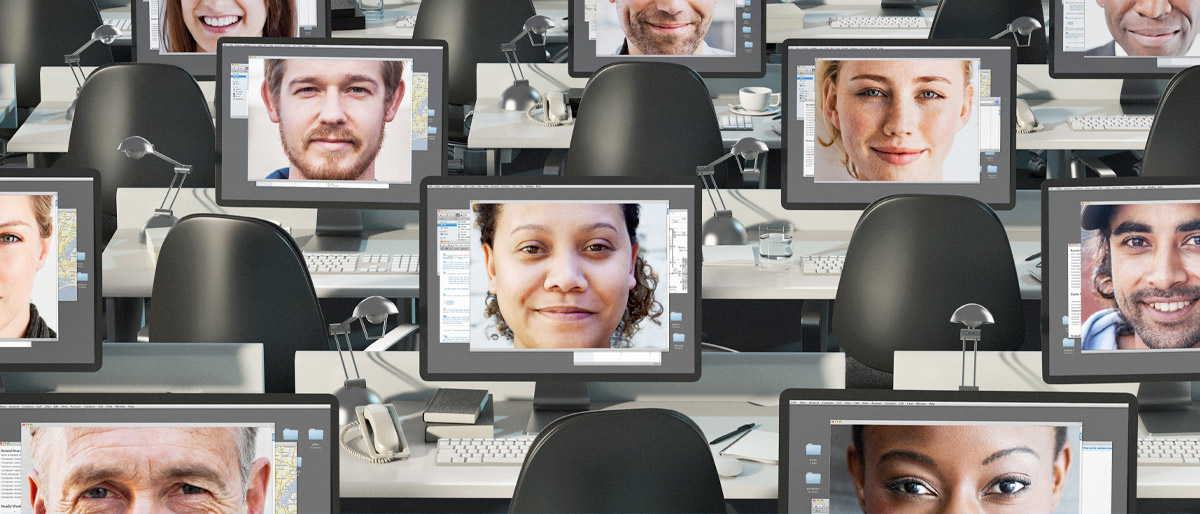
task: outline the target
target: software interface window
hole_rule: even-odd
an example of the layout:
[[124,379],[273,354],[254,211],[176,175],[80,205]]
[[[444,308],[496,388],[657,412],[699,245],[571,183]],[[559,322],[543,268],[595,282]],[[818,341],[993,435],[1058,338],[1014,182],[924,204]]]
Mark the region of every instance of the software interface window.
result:
[[123,512],[139,508],[152,512],[250,512],[285,513],[329,511],[332,502],[332,455],[337,449],[329,404],[191,404],[125,403],[118,399],[115,403],[32,402],[0,404],[0,511],[18,513],[49,512]]
[[1156,76],[1164,79],[1188,67],[1200,64],[1200,46],[1195,43],[1197,28],[1190,22],[1191,9],[1181,2],[1165,2],[1152,6],[1148,4],[1134,8],[1131,4],[1122,2],[1099,2],[1092,0],[1054,0],[1050,2],[1053,16],[1051,30],[1055,31],[1050,55],[1051,75],[1066,77]]

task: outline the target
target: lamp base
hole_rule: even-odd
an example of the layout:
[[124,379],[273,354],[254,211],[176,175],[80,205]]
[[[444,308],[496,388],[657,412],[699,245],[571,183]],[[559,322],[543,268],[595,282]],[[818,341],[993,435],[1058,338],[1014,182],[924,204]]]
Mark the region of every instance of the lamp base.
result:
[[357,419],[355,407],[372,404],[383,404],[381,397],[374,391],[366,386],[365,379],[359,378],[345,380],[343,387],[334,392],[339,405],[339,424],[344,425]]
[[531,87],[528,80],[521,79],[515,80],[513,84],[503,91],[500,97],[499,106],[501,109],[513,111],[526,111],[536,104],[541,103],[542,97],[538,91]]
[[747,243],[747,235],[746,230],[742,223],[734,218],[730,210],[717,210],[713,217],[705,221],[703,225],[703,245],[742,245]]
[[147,240],[147,230],[159,228],[173,228],[178,221],[171,210],[161,209],[156,209],[154,215],[147,221],[139,235],[139,240],[141,244],[146,244]]

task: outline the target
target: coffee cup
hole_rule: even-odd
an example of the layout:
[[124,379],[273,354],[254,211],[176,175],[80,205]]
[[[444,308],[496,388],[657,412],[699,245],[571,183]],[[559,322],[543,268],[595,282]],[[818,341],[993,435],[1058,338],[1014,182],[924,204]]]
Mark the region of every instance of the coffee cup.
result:
[[769,87],[742,87],[739,92],[739,98],[743,109],[752,112],[761,112],[765,111],[769,108],[779,106],[781,99],[781,95],[773,92]]

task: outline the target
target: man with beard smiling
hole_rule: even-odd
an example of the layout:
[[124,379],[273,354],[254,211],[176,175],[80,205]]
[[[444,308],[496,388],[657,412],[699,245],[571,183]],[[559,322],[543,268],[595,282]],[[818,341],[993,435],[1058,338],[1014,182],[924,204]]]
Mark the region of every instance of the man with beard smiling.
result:
[[1187,56],[1197,33],[1193,29],[1193,14],[1200,13],[1200,1],[1194,0],[1095,0],[1103,10],[1107,27],[1114,40],[1084,53],[1089,56]]
[[625,35],[625,41],[613,55],[700,55],[733,56],[732,52],[710,47],[704,40],[712,22],[715,5],[719,0],[609,0],[616,8],[620,24]]
[[382,145],[385,125],[395,119],[404,95],[403,62],[391,60],[378,61],[298,59],[266,59],[264,67],[264,79],[261,92],[270,120],[279,125],[280,137],[291,166],[272,172],[266,179],[319,180],[375,180],[375,159]]
[[1082,210],[1082,228],[1091,232],[1085,240],[1094,265],[1092,281],[1094,292],[1116,306],[1098,311],[1089,317],[1082,327],[1082,349],[1087,350],[1137,349],[1179,349],[1196,347],[1200,342],[1200,310],[1196,304],[1200,294],[1200,203],[1139,203],[1115,205],[1089,205]]

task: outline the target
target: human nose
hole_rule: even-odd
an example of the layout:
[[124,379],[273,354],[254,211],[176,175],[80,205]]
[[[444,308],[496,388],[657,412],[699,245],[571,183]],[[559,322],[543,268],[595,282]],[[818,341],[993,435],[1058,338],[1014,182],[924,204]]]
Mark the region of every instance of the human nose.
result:
[[1182,257],[1176,248],[1167,247],[1156,250],[1153,256],[1152,270],[1148,278],[1149,285],[1162,290],[1167,290],[1174,286],[1187,280],[1187,272],[1183,265]]
[[949,514],[957,513],[962,514],[978,513],[983,511],[977,497],[973,494],[964,492],[951,492],[949,499],[943,503],[939,512]]
[[578,256],[571,254],[561,254],[556,258],[552,259],[544,284],[546,290],[558,290],[564,292],[580,292],[586,290],[588,283]]
[[685,10],[687,2],[686,0],[655,0],[654,5],[656,9],[673,15],[683,12]]
[[909,135],[913,133],[918,122],[919,113],[917,107],[910,102],[900,100],[896,100],[891,102],[887,109],[884,125],[884,132],[888,135]]
[[135,497],[128,507],[125,512],[132,514],[154,514],[167,512],[171,512],[168,506],[153,498],[144,497]]
[[1152,18],[1158,18],[1170,12],[1171,8],[1170,0],[1137,0],[1134,6],[1134,11],[1142,16]]
[[340,96],[336,90],[327,92],[323,100],[319,117],[319,121],[324,124],[329,125],[338,125],[346,122],[346,114],[343,108]]

